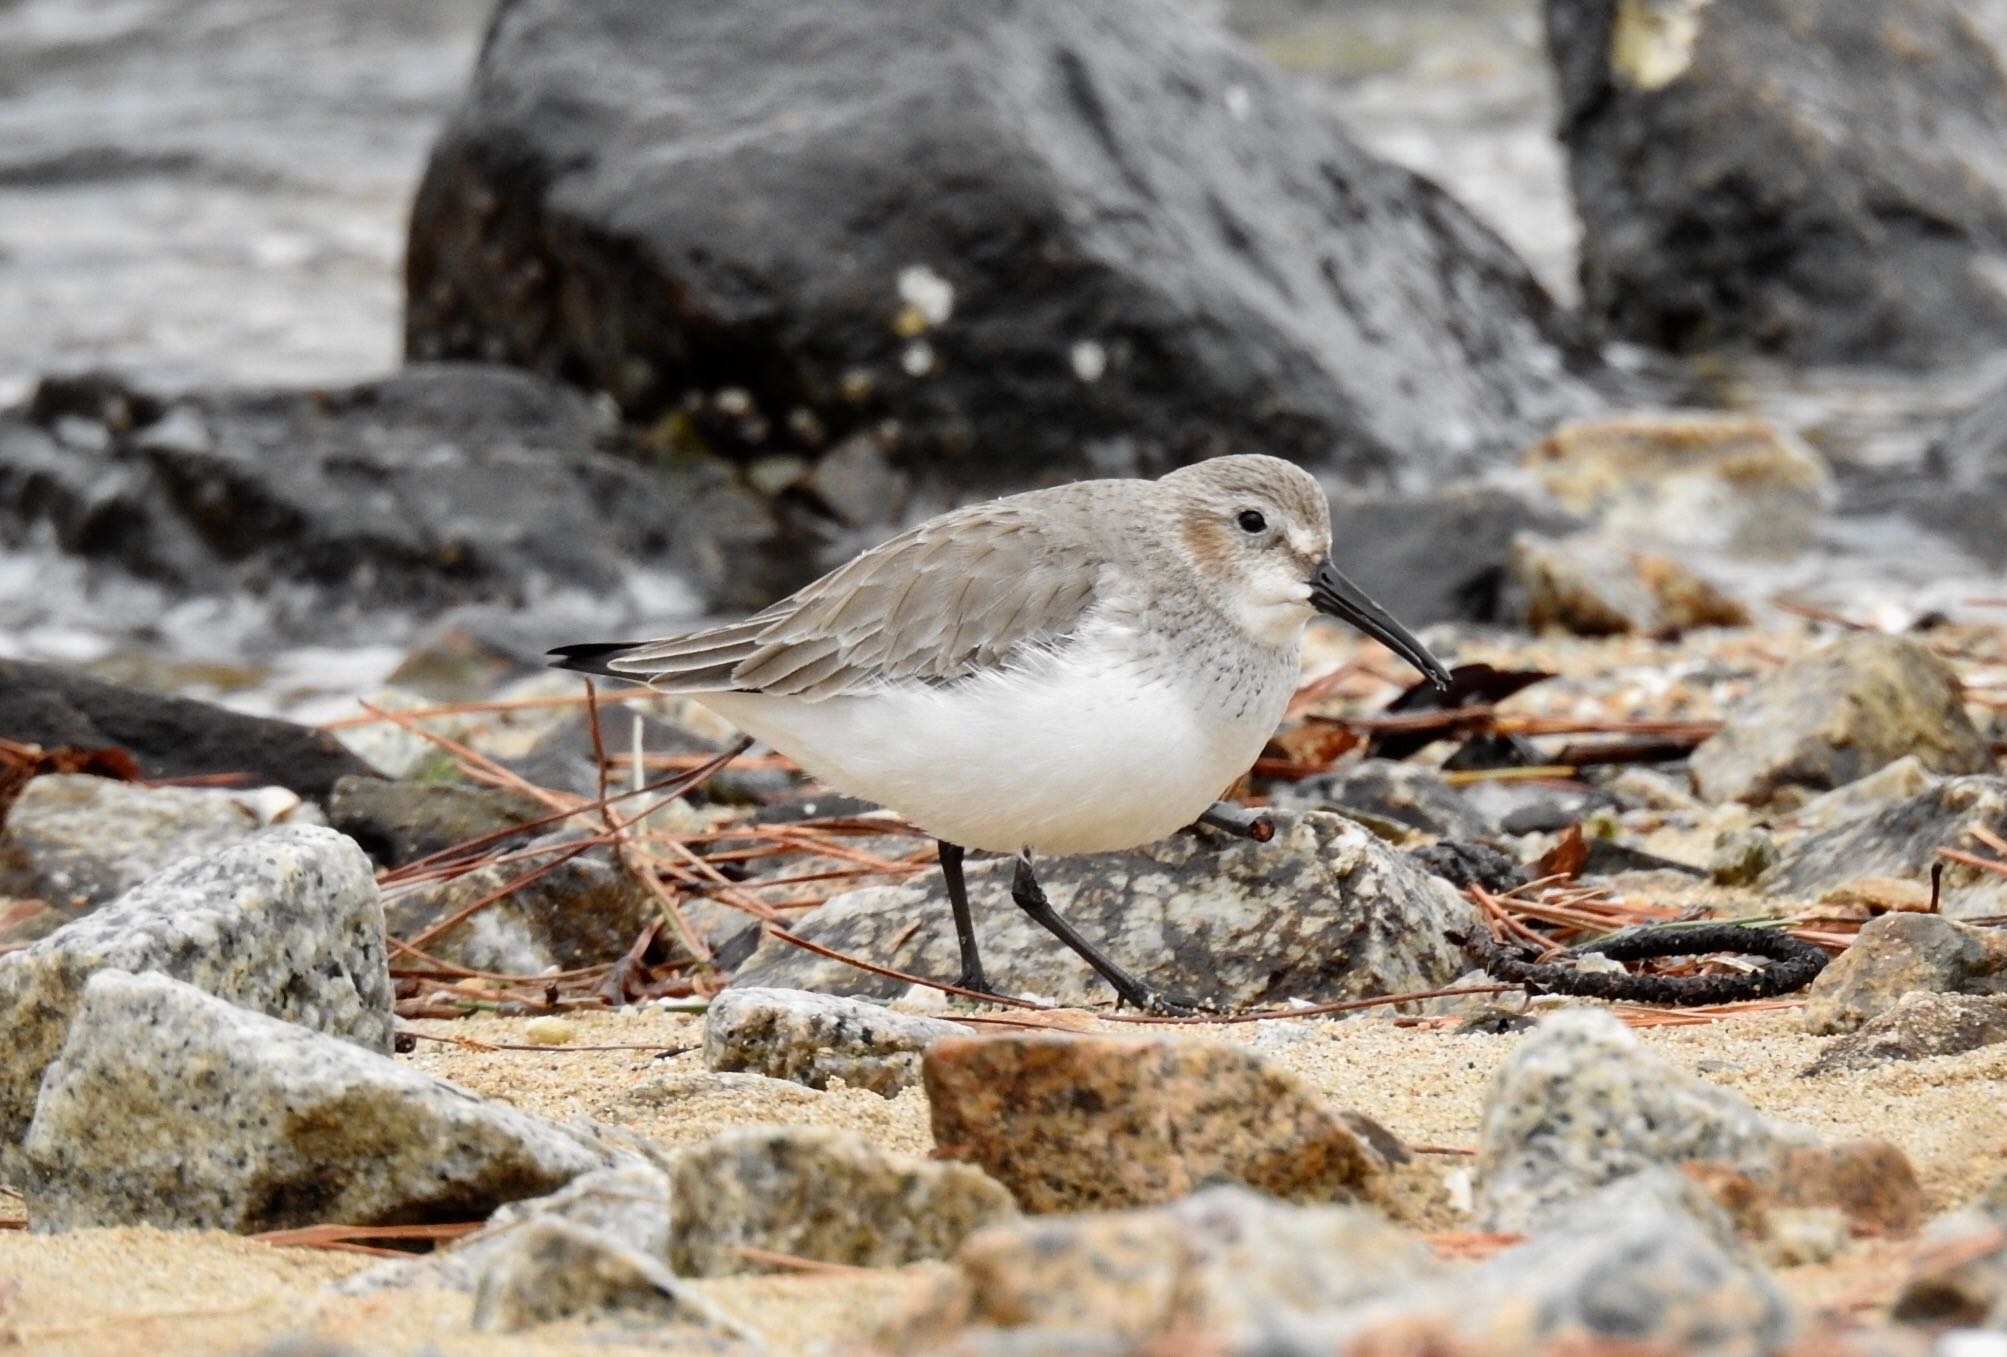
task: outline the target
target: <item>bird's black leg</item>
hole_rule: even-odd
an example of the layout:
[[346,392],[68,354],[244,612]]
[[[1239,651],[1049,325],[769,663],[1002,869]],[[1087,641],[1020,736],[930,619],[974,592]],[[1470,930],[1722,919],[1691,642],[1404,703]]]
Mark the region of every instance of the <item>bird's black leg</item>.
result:
[[1143,1011],[1164,1014],[1187,1014],[1200,1011],[1204,1007],[1196,1002],[1155,992],[1107,957],[1055,911],[1036,880],[1027,852],[1016,858],[1011,897],[1020,908],[1082,958],[1114,988],[1122,1000]]
[[963,969],[955,984],[959,988],[990,994],[995,993],[986,976],[980,958],[963,870],[964,850],[961,846],[939,839],[938,846],[940,865],[950,900]]

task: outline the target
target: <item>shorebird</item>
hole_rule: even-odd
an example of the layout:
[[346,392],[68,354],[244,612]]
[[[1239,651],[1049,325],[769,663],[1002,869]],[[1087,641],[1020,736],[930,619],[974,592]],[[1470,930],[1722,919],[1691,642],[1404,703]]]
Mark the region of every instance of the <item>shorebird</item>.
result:
[[662,692],[687,694],[833,788],[884,805],[935,837],[962,960],[957,988],[994,995],[980,959],[962,866],[967,848],[1014,855],[1013,901],[1107,979],[1122,1000],[1144,1010],[1177,1011],[1192,1001],[1156,993],[1106,956],[1056,912],[1037,883],[1031,857],[1118,850],[1157,840],[1197,820],[1254,761],[1278,725],[1300,676],[1300,638],[1314,613],[1332,614],[1382,642],[1443,687],[1449,674],[1418,640],[1333,567],[1328,499],[1311,475],[1276,457],[1236,454],[1199,462],[1155,479],[1090,480],[1008,496],[950,512],[912,527],[746,620],[652,641],[567,645],[551,652],[556,667],[647,683]]

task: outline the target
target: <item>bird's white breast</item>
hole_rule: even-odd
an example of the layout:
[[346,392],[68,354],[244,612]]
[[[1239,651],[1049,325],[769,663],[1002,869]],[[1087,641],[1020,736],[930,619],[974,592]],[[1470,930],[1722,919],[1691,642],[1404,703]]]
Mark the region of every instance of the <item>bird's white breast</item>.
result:
[[944,686],[904,685],[814,702],[754,693],[703,694],[697,700],[792,758],[831,787],[883,804],[932,834],[969,848],[1063,854],[1121,849],[1161,838],[1190,823],[1252,763],[1280,719],[1297,677],[1294,650],[1230,651],[1230,669],[1168,666],[1118,628],[1102,627],[1024,664]]

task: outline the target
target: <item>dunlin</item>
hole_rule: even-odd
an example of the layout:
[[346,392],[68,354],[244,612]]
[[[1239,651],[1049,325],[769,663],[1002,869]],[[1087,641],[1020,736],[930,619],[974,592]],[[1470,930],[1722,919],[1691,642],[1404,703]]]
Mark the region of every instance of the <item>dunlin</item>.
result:
[[947,513],[911,528],[747,620],[653,641],[570,645],[553,652],[557,666],[688,694],[834,788],[883,804],[936,837],[961,953],[960,987],[992,993],[978,951],[962,869],[965,848],[1016,854],[1012,899],[1104,976],[1124,1001],[1149,1010],[1179,1009],[1189,1002],[1153,992],[1075,931],[1049,904],[1032,873],[1031,855],[1112,851],[1154,841],[1195,821],[1251,765],[1278,724],[1299,678],[1301,634],[1315,611],[1337,616],[1379,639],[1442,687],[1449,674],[1422,644],[1332,566],[1328,502],[1314,478],[1279,458],[1245,454],[1207,460],[1154,479],[1100,479],[1018,494]]

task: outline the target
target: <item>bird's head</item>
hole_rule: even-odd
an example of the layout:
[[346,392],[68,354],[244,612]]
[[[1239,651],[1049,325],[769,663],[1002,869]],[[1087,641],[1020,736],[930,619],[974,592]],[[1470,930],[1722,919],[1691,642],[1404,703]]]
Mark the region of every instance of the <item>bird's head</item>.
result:
[[1336,570],[1332,563],[1329,503],[1318,481],[1289,462],[1265,455],[1233,455],[1202,461],[1163,476],[1158,484],[1168,492],[1176,544],[1222,613],[1254,637],[1272,644],[1292,643],[1310,617],[1319,612],[1339,618],[1387,645],[1443,688],[1449,681],[1448,671],[1411,633]]

